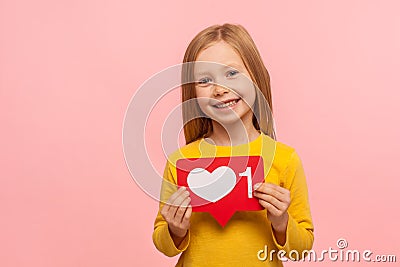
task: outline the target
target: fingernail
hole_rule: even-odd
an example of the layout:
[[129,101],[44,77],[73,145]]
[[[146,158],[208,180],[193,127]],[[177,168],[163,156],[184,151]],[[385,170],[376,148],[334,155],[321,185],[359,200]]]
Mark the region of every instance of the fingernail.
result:
[[260,183],[256,183],[253,188],[254,188],[255,191],[261,184]]

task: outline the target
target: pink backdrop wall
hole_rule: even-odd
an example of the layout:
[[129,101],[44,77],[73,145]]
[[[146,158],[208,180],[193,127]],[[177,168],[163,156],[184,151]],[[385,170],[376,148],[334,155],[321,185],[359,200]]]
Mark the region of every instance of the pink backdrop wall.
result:
[[[227,22],[240,23],[248,29],[256,43],[270,72],[278,139],[296,148],[302,158],[308,181],[312,212],[315,225],[315,251],[335,247],[337,238],[346,238],[351,249],[370,249],[376,254],[395,254],[400,258],[400,241],[398,209],[400,132],[398,103],[400,99],[400,21],[398,1],[356,0],[322,1],[318,0],[288,1],[184,1],[47,1],[1,0],[0,5],[0,116],[1,120],[0,157],[0,266],[58,266],[172,266],[177,259],[165,257],[154,248],[151,238],[157,203],[141,191],[130,176],[122,152],[121,135],[124,112],[134,92],[148,77],[169,66],[180,63],[187,45],[197,32],[209,25]],[[158,169],[164,158],[156,153]],[[317,266],[343,264],[326,261]]]

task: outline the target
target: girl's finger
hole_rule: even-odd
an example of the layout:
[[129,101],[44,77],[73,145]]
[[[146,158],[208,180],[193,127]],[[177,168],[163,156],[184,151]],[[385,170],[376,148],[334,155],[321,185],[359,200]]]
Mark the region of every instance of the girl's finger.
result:
[[186,190],[185,187],[180,187],[177,191],[173,193],[167,201],[168,204],[171,205],[173,204],[176,199],[177,198],[178,198],[180,194],[184,192]]
[[255,190],[260,187],[267,187],[275,189],[278,191],[283,193],[286,189],[280,186],[273,183],[267,182],[262,182],[264,183],[259,183],[254,186],[254,188]]
[[275,184],[269,183],[267,183],[267,186],[273,189],[274,189],[280,193],[281,193],[282,196],[286,196],[286,195],[290,194],[290,191],[287,189],[283,187],[283,183],[281,183],[281,186]]
[[161,213],[165,219],[169,219],[170,216],[169,216],[171,208],[173,208],[172,205],[172,204],[179,195],[183,190],[183,187],[180,188],[170,196],[170,197],[163,205],[162,210],[161,208]]
[[174,204],[180,196],[186,192],[186,191],[185,187],[180,187],[175,193],[171,195],[167,202],[168,208],[167,212],[170,212],[171,208],[173,210],[173,214],[175,214],[176,210],[176,207],[174,207]]
[[264,207],[266,208],[267,212],[268,212],[274,216],[278,216],[280,215],[280,211],[273,205],[270,204],[270,203],[263,200],[259,200],[260,204]]
[[182,220],[182,223],[186,225],[189,224],[190,218],[192,213],[192,209],[191,205],[189,205],[186,210]]
[[177,210],[175,216],[175,220],[182,222],[185,212],[191,200],[190,197],[186,197],[188,198],[185,198],[183,202],[182,202],[180,206]]
[[172,205],[177,207],[178,209],[179,207],[186,198],[189,197],[189,192],[185,190],[182,192],[177,196],[172,204]]
[[169,212],[173,215],[171,216],[174,217],[176,216],[176,213],[179,208],[184,200],[188,197],[189,197],[189,192],[185,190],[185,191],[180,194],[174,201],[171,206],[168,212]]
[[287,198],[286,194],[285,193],[287,192],[282,191],[279,186],[269,183],[265,183],[256,189],[255,193],[258,192],[260,192],[266,194],[271,195],[280,201],[285,202]]
[[266,202],[267,202],[275,207],[276,209],[284,211],[285,209],[285,203],[284,203],[280,201],[274,197],[270,195],[261,193],[255,193],[255,197],[256,197]]
[[190,204],[186,210],[185,215],[184,217],[183,215],[183,222],[188,221],[189,221],[190,217],[191,215],[192,217],[192,207]]
[[270,186],[279,192],[283,194],[287,194],[285,193],[289,192],[289,190],[283,187],[283,183],[280,184],[282,184],[281,186],[279,185],[274,184],[270,183],[268,183]]
[[282,193],[281,193],[273,188],[267,184],[264,183],[255,190],[255,193],[257,193],[257,192],[266,194],[274,196],[274,197],[279,199],[283,198]]

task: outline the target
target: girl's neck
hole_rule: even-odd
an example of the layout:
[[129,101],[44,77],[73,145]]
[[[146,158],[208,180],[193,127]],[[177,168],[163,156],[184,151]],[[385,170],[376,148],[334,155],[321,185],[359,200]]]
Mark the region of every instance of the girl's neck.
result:
[[233,146],[247,143],[253,141],[259,137],[260,133],[254,126],[252,122],[244,124],[240,119],[237,123],[222,126],[222,125],[215,121],[212,121],[213,127],[213,131],[208,137],[215,145],[220,146]]

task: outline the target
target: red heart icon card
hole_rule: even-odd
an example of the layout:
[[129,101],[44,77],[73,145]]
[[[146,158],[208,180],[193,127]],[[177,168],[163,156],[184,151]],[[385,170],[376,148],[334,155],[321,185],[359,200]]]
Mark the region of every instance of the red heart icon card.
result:
[[236,211],[247,211],[262,210],[263,208],[259,203],[257,198],[253,197],[253,187],[256,183],[260,183],[264,182],[264,166],[262,156],[233,156],[231,157],[199,158],[191,158],[179,159],[176,164],[178,185],[187,187],[191,198],[191,205],[194,212],[208,212],[218,221],[221,226],[225,226],[226,224]]

